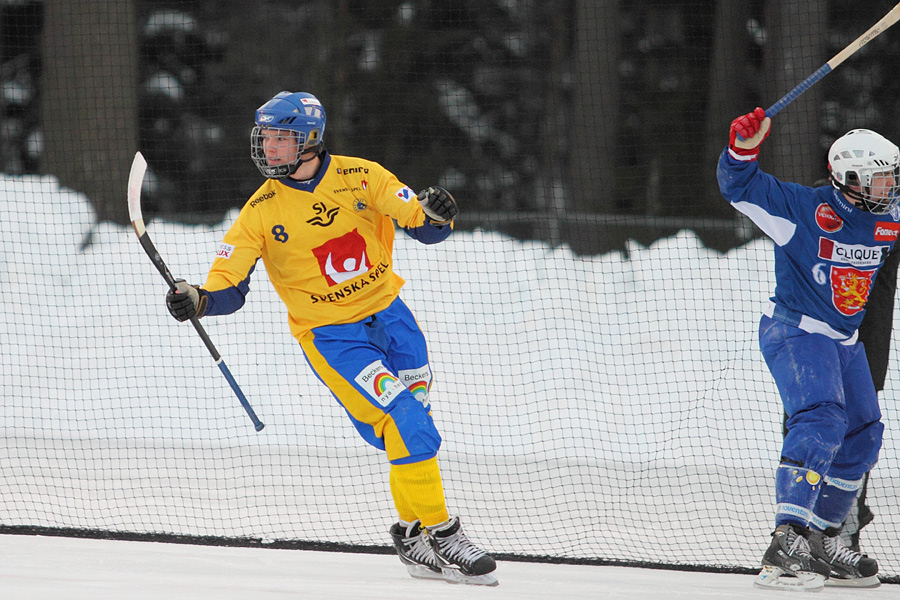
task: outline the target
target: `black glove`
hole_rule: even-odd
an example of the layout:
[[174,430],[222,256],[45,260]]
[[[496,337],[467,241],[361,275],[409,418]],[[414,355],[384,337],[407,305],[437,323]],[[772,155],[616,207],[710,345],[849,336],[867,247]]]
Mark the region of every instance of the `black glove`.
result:
[[420,192],[417,197],[419,202],[428,218],[436,225],[444,225],[449,223],[458,215],[459,210],[455,200],[447,190],[437,186],[432,186]]
[[178,279],[175,281],[177,290],[170,290],[166,296],[166,304],[169,311],[175,319],[181,322],[186,321],[194,317],[201,318],[205,312],[208,300],[206,291],[199,288],[199,286],[194,286],[186,283],[185,279]]

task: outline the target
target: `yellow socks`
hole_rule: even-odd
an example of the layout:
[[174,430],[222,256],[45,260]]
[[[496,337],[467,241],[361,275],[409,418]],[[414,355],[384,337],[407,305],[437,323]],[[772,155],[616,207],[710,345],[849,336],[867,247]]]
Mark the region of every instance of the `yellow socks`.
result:
[[432,526],[448,520],[449,516],[446,505],[439,468],[436,457],[422,462],[399,465],[391,465],[390,474],[390,486],[399,517],[403,521],[411,522],[419,518],[423,526]]

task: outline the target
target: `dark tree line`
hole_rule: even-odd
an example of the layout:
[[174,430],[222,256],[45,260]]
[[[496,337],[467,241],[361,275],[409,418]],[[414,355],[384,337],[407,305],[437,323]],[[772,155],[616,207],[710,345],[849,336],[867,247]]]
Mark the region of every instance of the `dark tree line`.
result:
[[[496,227],[522,237],[536,237],[590,251],[618,245],[626,236],[649,242],[690,222],[712,247],[740,244],[734,233],[735,214],[719,197],[713,170],[731,119],[758,106],[769,106],[887,12],[893,1],[776,0],[567,0],[504,2],[496,0],[263,0],[259,2],[190,0],[48,0],[3,4],[0,25],[0,67],[4,88],[0,168],[7,173],[47,172],[92,198],[102,219],[125,221],[123,191],[131,156],[140,147],[154,172],[145,212],[190,221],[220,219],[224,210],[241,205],[261,180],[248,158],[247,138],[255,108],[282,89],[312,91],[324,101],[328,114],[326,143],[333,152],[360,155],[382,162],[415,188],[439,182],[455,192],[463,207],[462,227]],[[900,29],[881,36],[779,114],[760,164],[779,176],[810,184],[824,175],[824,152],[835,137],[852,127],[871,127],[899,141],[895,65],[900,46]]]

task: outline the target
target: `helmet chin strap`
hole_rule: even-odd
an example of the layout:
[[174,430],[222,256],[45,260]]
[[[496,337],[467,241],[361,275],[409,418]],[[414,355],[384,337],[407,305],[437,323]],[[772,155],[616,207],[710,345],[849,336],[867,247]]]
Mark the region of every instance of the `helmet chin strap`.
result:
[[833,186],[846,196],[853,200],[854,205],[859,206],[861,202],[865,201],[864,195],[859,191],[853,189],[849,186],[838,181],[832,176],[830,178]]
[[312,156],[306,159],[303,159],[302,156],[306,151],[300,153],[300,156],[290,171],[288,176],[294,175],[299,168],[304,164],[312,161],[322,156],[325,151],[324,144],[320,144],[315,147],[316,151]]
[[844,196],[851,200],[854,206],[867,212],[873,212],[873,204],[870,198],[861,191],[855,190],[845,184],[838,182],[832,176],[831,179],[834,187],[838,189]]

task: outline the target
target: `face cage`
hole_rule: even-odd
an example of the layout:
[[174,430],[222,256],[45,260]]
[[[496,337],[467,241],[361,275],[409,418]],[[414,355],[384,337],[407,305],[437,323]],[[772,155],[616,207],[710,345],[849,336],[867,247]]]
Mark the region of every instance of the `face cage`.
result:
[[891,171],[880,170],[867,173],[869,184],[876,176],[888,174],[894,178],[894,185],[888,190],[886,195],[873,196],[871,192],[871,185],[863,185],[857,172],[849,171],[845,174],[849,184],[859,185],[861,191],[849,190],[848,195],[859,201],[863,209],[874,214],[888,214],[900,203],[900,166],[896,166]]
[[[261,173],[267,178],[280,179],[293,174],[302,163],[301,154],[308,149],[304,147],[306,139],[306,133],[293,130],[260,126],[255,126],[251,133],[251,158]],[[278,165],[270,165],[266,155],[264,143],[265,136],[262,134],[266,131],[288,132],[296,141],[296,150],[292,160]]]

